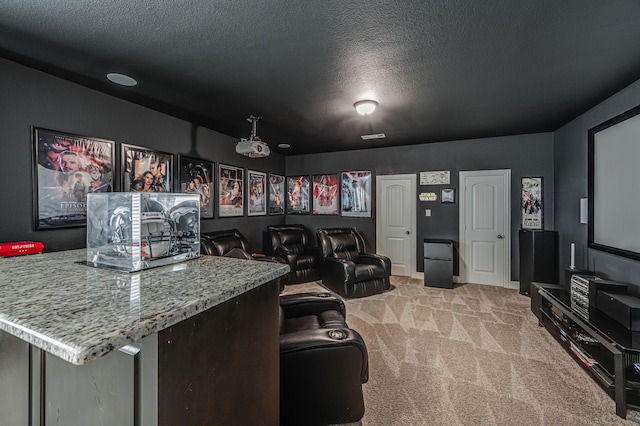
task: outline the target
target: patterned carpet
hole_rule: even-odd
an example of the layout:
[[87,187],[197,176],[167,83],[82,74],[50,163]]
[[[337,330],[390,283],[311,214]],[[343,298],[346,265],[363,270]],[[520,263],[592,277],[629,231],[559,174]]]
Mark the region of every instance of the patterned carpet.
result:
[[[518,294],[517,290],[471,284],[458,285],[452,290],[424,287],[422,281],[392,276],[393,289],[385,293],[365,298],[346,300],[348,324],[363,336],[369,350],[370,380],[363,386],[366,410],[363,426],[394,425],[637,425],[638,411],[628,411],[628,421],[616,416],[614,402],[538,323],[530,308],[530,298]],[[318,282],[288,286],[285,293],[325,290]]]

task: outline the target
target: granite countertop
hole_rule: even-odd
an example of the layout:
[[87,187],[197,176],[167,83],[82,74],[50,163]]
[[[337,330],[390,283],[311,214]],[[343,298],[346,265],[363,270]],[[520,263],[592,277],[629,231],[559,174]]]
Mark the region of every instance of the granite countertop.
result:
[[167,266],[131,273],[87,266],[81,263],[86,258],[86,250],[76,250],[0,259],[0,329],[73,364],[81,365],[171,326],[196,314],[288,273],[290,268],[285,264],[244,260],[207,256]]

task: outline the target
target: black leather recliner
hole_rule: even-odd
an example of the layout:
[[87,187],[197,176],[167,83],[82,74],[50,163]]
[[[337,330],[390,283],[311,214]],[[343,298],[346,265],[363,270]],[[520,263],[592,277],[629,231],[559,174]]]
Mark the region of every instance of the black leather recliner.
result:
[[349,328],[345,320],[345,309],[344,302],[331,293],[302,293],[280,296],[280,425],[323,425],[356,422],[362,418],[365,410],[362,389],[362,384],[368,382],[368,356],[365,342],[357,332]]
[[320,278],[319,263],[319,253],[312,236],[308,232],[303,225],[284,225],[280,226],[267,226],[267,235],[270,243],[269,254],[282,259],[290,266],[290,270],[288,282],[290,284],[314,281]]
[[[246,238],[236,229],[230,229],[226,230],[200,233],[200,254],[227,257],[242,259],[264,261],[270,262],[287,263],[283,260],[272,256],[266,256],[259,254],[253,254]],[[280,291],[283,290],[288,278],[286,277],[279,280]]]
[[322,259],[321,264],[321,272],[322,282],[326,287],[344,297],[352,298],[363,297],[383,292],[390,288],[391,263],[389,258],[381,255],[370,253],[365,253],[366,249],[364,240],[356,228],[322,228],[317,230],[318,241],[320,245]]

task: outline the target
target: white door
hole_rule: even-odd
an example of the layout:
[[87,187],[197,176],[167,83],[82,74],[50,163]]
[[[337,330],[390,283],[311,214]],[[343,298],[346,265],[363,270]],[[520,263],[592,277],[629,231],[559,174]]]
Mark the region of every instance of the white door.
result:
[[510,170],[492,170],[488,171],[474,171],[460,172],[461,195],[460,218],[460,271],[463,282],[508,287],[510,282]]
[[390,258],[392,265],[392,275],[405,276],[411,277],[416,270],[416,174],[407,174],[405,175],[377,175],[376,180],[376,240],[377,252]]

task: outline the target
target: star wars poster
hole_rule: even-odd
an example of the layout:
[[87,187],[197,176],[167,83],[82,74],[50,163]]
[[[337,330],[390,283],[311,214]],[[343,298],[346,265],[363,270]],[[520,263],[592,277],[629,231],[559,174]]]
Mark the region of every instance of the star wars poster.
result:
[[313,175],[313,215],[338,215],[338,174],[329,174],[325,175]]
[[244,185],[244,169],[237,167],[220,164],[219,167],[219,216],[223,217],[244,216],[244,195],[243,191]]
[[248,192],[249,196],[248,211],[248,216],[266,215],[267,211],[266,200],[266,173],[256,171],[248,170]]
[[86,207],[87,193],[94,192],[111,192],[113,188],[114,142],[107,140],[65,133],[38,128],[34,128],[33,140],[34,144],[35,168],[34,178],[36,187],[34,193],[35,228],[40,229],[81,226],[85,226],[87,215]]
[[148,148],[122,144],[122,184],[124,192],[172,192],[173,166],[173,154],[152,150]]
[[301,176],[292,176],[287,178],[287,191],[288,195],[287,214],[306,214],[310,213],[309,176],[303,175]]
[[361,217],[371,217],[371,171],[352,171],[342,173],[342,189],[341,193],[342,205],[342,216]]
[[285,180],[284,176],[279,175],[275,174],[270,174],[269,179],[269,215],[277,215],[284,214],[285,196]]
[[213,192],[214,188],[213,177],[213,170],[214,164],[211,162],[185,156],[180,156],[179,160],[180,170],[180,186],[179,190],[183,193],[194,193],[200,195],[200,218],[214,218],[214,201]]

